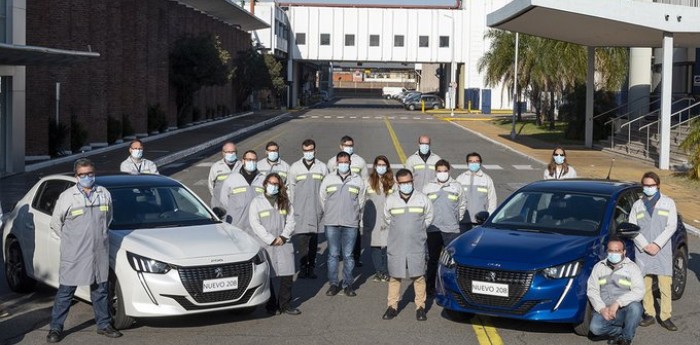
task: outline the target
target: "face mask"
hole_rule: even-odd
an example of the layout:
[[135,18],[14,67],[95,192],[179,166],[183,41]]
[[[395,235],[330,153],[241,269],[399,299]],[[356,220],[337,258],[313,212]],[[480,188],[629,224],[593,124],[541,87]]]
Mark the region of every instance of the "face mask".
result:
[[80,178],[79,176],[78,181],[78,185],[79,185],[84,188],[92,188],[95,182],[95,177],[93,176],[87,176]]
[[141,158],[143,154],[143,150],[132,150],[131,153],[131,157],[133,157],[135,159],[141,159]]
[[352,146],[343,146],[343,151],[349,154],[350,155],[352,155],[354,151],[354,147]]
[[658,191],[658,189],[655,185],[654,187],[643,187],[643,193],[648,196],[650,197],[655,195]]
[[379,176],[384,175],[387,171],[387,166],[381,165],[379,165],[375,167],[375,170]]
[[314,160],[315,156],[315,154],[312,150],[312,152],[304,152],[303,155],[304,159],[308,161],[310,161]]
[[234,163],[237,159],[236,153],[225,153],[224,156],[225,161],[229,163]]
[[338,166],[338,170],[341,174],[345,174],[349,172],[350,168],[350,167],[349,163],[339,163]]
[[266,187],[266,193],[271,196],[277,195],[279,191],[279,187],[278,185],[268,184]]
[[607,259],[610,263],[615,264],[616,264],[620,263],[623,259],[622,254],[620,253],[608,253],[607,255]]
[[408,194],[412,193],[413,189],[413,184],[411,183],[401,183],[403,184],[399,184],[399,191],[403,194]]
[[267,153],[268,157],[268,160],[271,161],[277,161],[277,160],[279,157],[279,152],[269,152]]
[[430,149],[430,145],[428,144],[419,144],[419,152],[424,155],[429,153]]
[[559,165],[563,164],[565,160],[565,157],[563,156],[555,156],[553,157],[556,164]]
[[480,167],[481,167],[481,163],[468,163],[468,168],[471,172],[475,172],[479,171]]
[[245,161],[244,169],[247,171],[252,172],[256,170],[257,168],[257,162],[255,161]]
[[438,181],[441,182],[446,182],[449,178],[449,172],[437,172],[436,175]]

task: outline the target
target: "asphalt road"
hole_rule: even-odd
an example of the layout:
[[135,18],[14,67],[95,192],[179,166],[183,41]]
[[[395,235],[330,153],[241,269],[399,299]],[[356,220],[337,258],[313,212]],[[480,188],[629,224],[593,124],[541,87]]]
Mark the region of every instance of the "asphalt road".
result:
[[[398,317],[390,322],[380,319],[386,307],[386,284],[371,281],[373,271],[368,250],[363,253],[364,267],[355,270],[357,297],[325,296],[327,285],[325,277],[325,241],[320,244],[321,252],[317,268],[320,278],[316,280],[297,280],[294,287],[295,302],[303,312],[300,316],[268,316],[262,308],[247,316],[226,312],[153,320],[142,320],[134,328],[124,331],[124,337],[116,340],[107,339],[95,334],[91,307],[85,303],[76,302],[66,323],[67,337],[64,341],[72,344],[117,343],[142,344],[165,343],[169,344],[228,343],[248,344],[277,343],[300,344],[419,344],[423,343],[470,344],[588,344],[591,340],[574,335],[570,326],[466,315],[461,321],[446,318],[440,307],[428,301],[428,321],[416,322],[411,289],[403,294]],[[395,102],[378,99],[352,99],[346,98],[301,114],[292,120],[260,132],[238,143],[239,153],[252,148],[263,156],[265,143],[273,139],[281,146],[281,157],[290,164],[301,157],[301,143],[306,137],[317,141],[318,157],[325,161],[337,153],[340,137],[347,134],[355,138],[355,152],[370,162],[379,154],[385,154],[392,163],[399,163],[402,156],[413,154],[417,149],[417,137],[422,134],[432,136],[432,151],[458,166],[452,174],[455,178],[464,168],[466,153],[476,151],[482,154],[485,169],[495,181],[499,202],[521,185],[541,178],[544,166],[527,157],[487,141],[453,124],[419,112],[403,111]],[[700,243],[693,236],[690,240],[690,254],[688,283],[684,297],[674,303],[673,316],[680,331],[671,333],[656,325],[646,328],[639,328],[635,344],[698,344],[700,340],[700,300]],[[45,342],[54,290],[43,286],[35,293],[23,296],[9,293],[0,284],[0,297],[12,311],[13,316],[0,322],[0,344],[37,344]],[[211,150],[161,168],[162,172],[182,181],[206,200],[210,200],[205,180],[211,163],[221,156]]]

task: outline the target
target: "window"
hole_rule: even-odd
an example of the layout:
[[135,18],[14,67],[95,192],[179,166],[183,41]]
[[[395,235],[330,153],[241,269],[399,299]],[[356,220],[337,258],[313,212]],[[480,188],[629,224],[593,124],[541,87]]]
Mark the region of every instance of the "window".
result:
[[449,36],[440,36],[439,39],[439,47],[443,48],[445,47],[449,47],[450,45],[450,40]]
[[402,35],[395,35],[394,38],[394,47],[404,47],[404,36]]
[[636,195],[633,195],[634,192],[628,192],[620,197],[621,198],[617,201],[614,216],[614,228],[616,229],[620,224],[624,222],[628,222],[629,218],[629,214],[635,201],[638,199]]
[[58,199],[61,193],[75,184],[71,182],[62,180],[52,180],[46,182],[40,187],[32,205],[36,209],[46,214],[51,215]]
[[429,47],[429,36],[419,36],[419,47]]
[[0,42],[5,43],[9,41],[6,36],[7,27],[7,1],[5,0],[0,0]]
[[306,34],[304,33],[297,33],[295,36],[296,43],[299,45],[305,45],[306,43]]
[[321,34],[320,37],[320,45],[325,46],[331,45],[330,44],[330,34]]
[[380,42],[380,36],[378,35],[370,35],[369,38],[369,46],[372,47],[378,47]]
[[353,34],[346,34],[345,37],[345,46],[355,46],[355,35]]

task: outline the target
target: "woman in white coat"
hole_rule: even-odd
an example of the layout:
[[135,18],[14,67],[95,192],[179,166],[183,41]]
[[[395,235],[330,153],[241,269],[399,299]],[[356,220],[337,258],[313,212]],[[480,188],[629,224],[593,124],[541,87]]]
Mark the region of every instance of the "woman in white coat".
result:
[[395,180],[387,156],[380,155],[374,159],[373,170],[366,182],[366,201],[363,212],[363,225],[367,230],[371,231],[371,251],[373,264],[376,272],[373,280],[379,282],[379,281],[388,282],[389,279],[387,265],[387,245],[388,229],[384,227],[384,216],[383,211],[387,196],[394,192]]
[[557,179],[570,179],[577,178],[577,174],[575,170],[568,162],[566,158],[566,154],[565,150],[561,147],[556,147],[553,151],[551,160],[544,172],[544,180]]
[[[271,296],[266,306],[268,313],[274,315],[279,312],[297,316],[301,313],[298,309],[290,306],[293,278],[295,272],[294,261],[294,249],[290,239],[294,229],[294,222],[293,211],[282,178],[276,173],[269,173],[263,183],[264,193],[254,198],[249,209],[249,218],[251,227],[262,247],[266,249],[271,267]],[[278,277],[279,283],[278,293],[275,295],[275,281]]]

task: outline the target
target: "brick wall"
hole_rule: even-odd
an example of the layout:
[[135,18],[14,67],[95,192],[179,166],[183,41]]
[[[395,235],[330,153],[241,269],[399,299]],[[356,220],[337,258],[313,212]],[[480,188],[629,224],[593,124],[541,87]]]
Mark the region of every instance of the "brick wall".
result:
[[[169,51],[174,41],[185,34],[213,33],[219,36],[223,47],[233,54],[250,46],[250,34],[236,29],[201,13],[168,0],[63,0],[59,1],[27,1],[27,45],[33,45],[75,50],[92,50],[100,53],[102,57],[78,64],[59,66],[28,66],[27,70],[26,155],[42,155],[48,153],[48,118],[54,119],[55,110],[55,82],[61,82],[60,122],[69,123],[71,114],[75,114],[80,122],[89,132],[88,142],[107,142],[107,117],[111,116],[118,119],[127,115],[137,134],[147,132],[147,105],[160,104],[165,111],[170,126],[176,126],[175,92],[169,81]],[[230,85],[204,88],[195,97],[195,105],[204,113],[204,108],[224,105],[234,112],[234,96]]]

